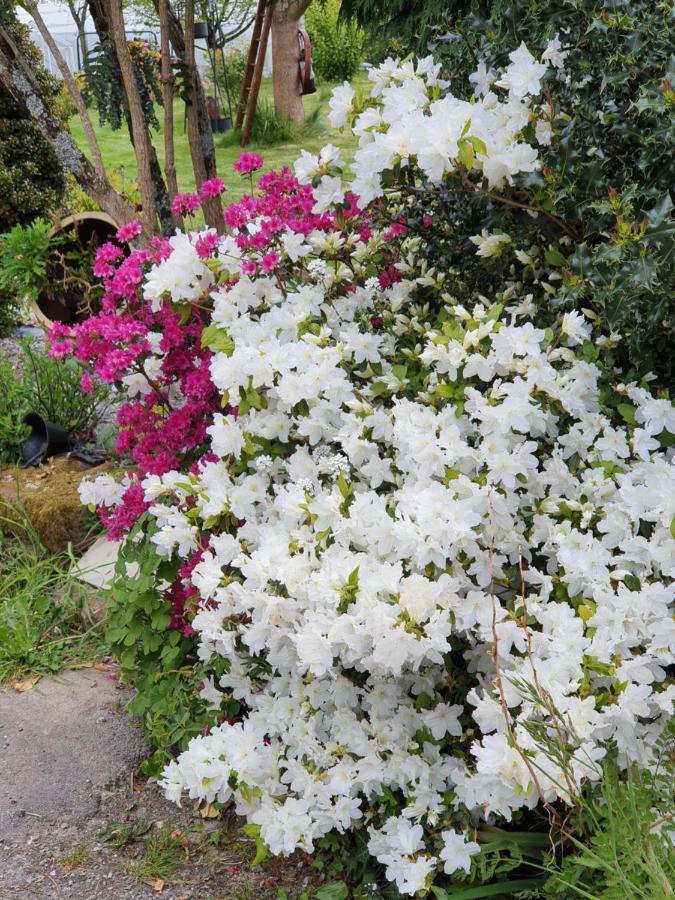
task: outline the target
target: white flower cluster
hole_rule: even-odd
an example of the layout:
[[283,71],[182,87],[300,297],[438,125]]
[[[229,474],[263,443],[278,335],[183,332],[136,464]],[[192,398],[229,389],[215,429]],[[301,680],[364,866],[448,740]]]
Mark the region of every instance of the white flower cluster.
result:
[[[615,385],[624,423],[600,386],[601,372],[583,353],[592,326],[580,312],[545,330],[527,319],[534,304],[520,301],[514,289],[470,310],[455,305],[425,268],[420,238],[402,238],[397,279],[386,288],[374,276],[388,240],[374,228],[370,236],[316,231],[300,237],[281,232],[277,248],[285,278],[243,275],[212,292],[213,323],[228,334],[212,363],[212,378],[238,415],[216,415],[209,429],[213,457],[191,470],[144,481],[159,553],[184,557],[206,546],[191,578],[202,600],[194,621],[203,661],[220,654],[230,663],[217,688],[245,703],[246,718],[197,738],[163,774],[168,797],[234,801],[275,855],[309,849],[328,832],[367,827],[370,849],[403,895],[427,889],[437,872],[468,871],[478,850],[474,826],[558,799],[565,802],[582,781],[601,777],[600,762],[611,747],[619,765],[647,765],[675,698],[664,672],[675,656],[672,579],[675,574],[675,478],[666,433],[675,434],[675,411],[638,384]],[[520,47],[500,81],[510,96],[469,105],[450,97],[429,101],[430,91],[441,86],[435,65],[387,63],[371,74],[382,107],[355,120],[362,142],[356,165],[363,190],[368,170],[375,197],[382,169],[410,155],[435,179],[452,166],[465,121],[488,149],[474,158],[492,184],[535,164],[536,152],[517,140],[545,67]],[[162,293],[185,276],[180,252],[162,263]],[[475,244],[504,252],[511,252],[507,238],[486,233]],[[233,268],[232,236],[221,239],[221,257]],[[558,743],[565,765],[537,737]],[[149,278],[148,297],[157,292],[158,272]],[[401,800],[394,815],[384,796]]]
[[[354,89],[346,82],[334,91],[330,104],[329,121],[334,128],[351,122],[360,142],[352,167],[354,174],[351,188],[365,204],[384,194],[382,174],[398,165],[404,167],[415,161],[431,183],[438,183],[461,164],[466,171],[486,179],[489,186],[499,188],[519,173],[536,170],[538,163],[538,150],[522,139],[522,132],[531,120],[537,120],[536,135],[539,144],[550,143],[549,109],[539,107],[537,99],[549,65],[561,65],[564,56],[549,50],[553,41],[538,62],[524,44],[510,55],[510,63],[499,78],[482,64],[470,79],[476,86],[473,102],[463,101],[447,91],[448,83],[439,77],[440,65],[431,57],[403,63],[390,59],[370,71],[372,105],[358,112]],[[319,160],[308,166],[309,154],[305,154],[296,172],[298,177],[317,181],[319,204],[324,197],[334,199],[340,190],[340,179]]]
[[[246,279],[215,296],[215,319],[226,323],[235,351],[213,357],[212,378],[231,399],[255,391],[264,401],[235,418],[218,416],[210,431],[218,462],[206,462],[198,475],[167,478],[168,494],[153,507],[160,529],[154,539],[163,553],[187,553],[209,522],[232,523],[210,532],[209,547],[192,576],[204,602],[194,621],[203,660],[220,653],[231,663],[219,686],[249,707],[247,720],[197,739],[164,774],[168,796],[237,801],[274,854],[312,848],[316,838],[367,819],[385,785],[406,798],[400,817],[370,831],[370,846],[402,893],[416,893],[434,870],[464,867],[475,844],[458,849],[456,830],[432,853],[421,825],[447,821],[446,793],[477,816],[510,818],[515,809],[568,796],[569,779],[597,778],[607,744],[617,745],[620,761],[646,764],[675,692],[661,687],[675,648],[668,581],[675,573],[673,466],[659,450],[659,435],[675,431],[674,409],[635,385],[623,389],[636,417],[634,428],[618,427],[601,410],[597,369],[515,314],[493,310],[435,331],[419,323],[420,352],[400,369],[414,308],[415,279],[405,279],[377,295],[361,286],[334,298],[306,276],[286,297],[273,279]],[[534,719],[565,731],[570,773],[560,770],[525,727]],[[391,328],[376,334],[365,323],[388,312]],[[459,654],[466,681],[455,682],[453,654]],[[459,384],[463,387],[460,405],[443,400]],[[356,241],[351,254],[366,256],[369,248]],[[543,706],[524,687],[536,683]]]

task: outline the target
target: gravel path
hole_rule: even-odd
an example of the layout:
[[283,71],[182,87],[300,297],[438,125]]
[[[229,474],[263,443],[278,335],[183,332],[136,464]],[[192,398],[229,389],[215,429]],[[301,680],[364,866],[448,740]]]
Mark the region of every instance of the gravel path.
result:
[[[272,860],[252,869],[250,863],[255,851],[254,843],[241,832],[241,821],[231,813],[220,819],[205,818],[187,802],[181,810],[165,800],[154,779],[142,779],[135,770],[147,749],[138,728],[126,718],[122,708],[129,695],[101,671],[86,669],[42,681],[26,693],[0,692],[0,757],[3,766],[0,781],[0,900],[147,900],[154,897],[179,900],[276,900],[281,889],[292,900],[319,883],[318,875],[300,855],[284,861]],[[158,873],[150,863],[150,838],[162,836],[176,842],[178,865],[167,874]],[[103,833],[113,822],[135,827],[145,834],[117,849],[105,841]]]

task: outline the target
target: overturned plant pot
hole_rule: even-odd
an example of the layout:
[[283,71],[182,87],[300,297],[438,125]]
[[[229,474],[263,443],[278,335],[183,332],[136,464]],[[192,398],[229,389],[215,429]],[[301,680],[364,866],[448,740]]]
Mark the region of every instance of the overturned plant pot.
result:
[[89,309],[86,300],[86,291],[70,277],[69,268],[60,257],[76,254],[80,250],[85,251],[89,248],[93,251],[114,237],[119,225],[110,216],[103,212],[83,212],[66,217],[55,223],[51,233],[52,237],[62,237],[62,242],[54,258],[48,263],[48,286],[32,304],[32,311],[35,318],[43,328],[48,329],[56,322],[72,324],[83,320],[95,310]]
[[23,467],[37,466],[45,459],[68,451],[71,447],[71,440],[67,430],[56,424],[45,419],[35,412],[30,412],[24,418],[24,422],[31,428],[31,432],[24,444],[23,451]]

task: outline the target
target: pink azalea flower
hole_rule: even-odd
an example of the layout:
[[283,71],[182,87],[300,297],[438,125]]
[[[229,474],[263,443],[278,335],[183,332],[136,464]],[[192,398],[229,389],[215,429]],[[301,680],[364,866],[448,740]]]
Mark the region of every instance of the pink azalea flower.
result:
[[138,221],[133,221],[125,224],[119,228],[116,234],[116,240],[121,243],[128,243],[140,234],[142,229]]
[[243,152],[233,164],[233,169],[242,174],[249,174],[263,167],[264,162],[263,158],[258,154],[251,152]]
[[219,237],[216,232],[211,232],[198,237],[195,243],[195,248],[199,257],[203,259],[207,258],[212,255],[218,245]]
[[199,194],[202,199],[215,198],[224,192],[226,188],[225,183],[219,178],[216,177],[203,182],[199,189]]
[[280,254],[275,251],[270,251],[262,257],[260,264],[262,270],[268,273],[272,272],[278,266],[280,259]]

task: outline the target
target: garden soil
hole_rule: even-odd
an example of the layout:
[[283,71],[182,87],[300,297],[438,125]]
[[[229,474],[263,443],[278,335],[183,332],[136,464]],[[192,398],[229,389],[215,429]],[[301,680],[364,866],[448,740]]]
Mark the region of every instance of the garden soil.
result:
[[[231,812],[223,818],[203,817],[211,810],[195,810],[188,801],[182,810],[164,800],[155,780],[142,778],[136,770],[148,749],[136,724],[130,721],[123,711],[130,694],[118,685],[114,673],[88,668],[22,687],[26,690],[0,692],[0,900],[138,900],[160,896],[166,900],[275,900],[283,889],[290,900],[320,882],[316,874],[299,855],[283,862],[272,860],[252,869],[255,844],[241,832],[241,822]],[[156,874],[146,855],[151,835],[169,835],[179,848],[177,867],[168,875]],[[118,849],[109,844],[102,833],[116,827],[113,823],[137,827],[139,838]]]

